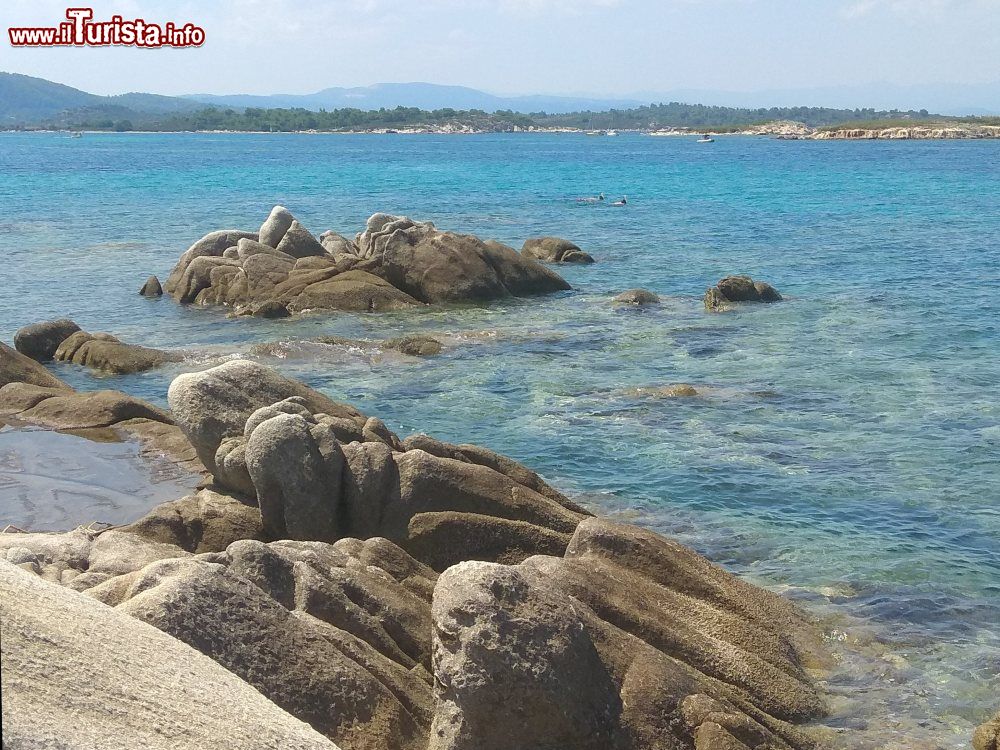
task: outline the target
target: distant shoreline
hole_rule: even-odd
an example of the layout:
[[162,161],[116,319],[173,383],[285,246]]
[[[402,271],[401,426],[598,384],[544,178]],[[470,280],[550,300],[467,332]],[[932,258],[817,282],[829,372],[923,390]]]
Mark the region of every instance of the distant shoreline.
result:
[[704,135],[715,137],[738,136],[768,137],[780,140],[969,140],[1000,139],[1000,125],[974,125],[962,123],[940,123],[883,127],[811,128],[802,123],[782,121],[735,130],[665,128],[653,130],[624,129],[618,130],[593,130],[565,127],[535,127],[506,130],[480,129],[447,125],[430,127],[318,130],[313,129],[276,131],[220,129],[212,130],[116,130],[27,128],[0,130],[5,133],[79,133],[89,135],[112,134],[134,134],[153,135],[171,133],[226,135],[480,135],[507,134],[567,134],[612,137],[621,134],[679,138],[691,138]]

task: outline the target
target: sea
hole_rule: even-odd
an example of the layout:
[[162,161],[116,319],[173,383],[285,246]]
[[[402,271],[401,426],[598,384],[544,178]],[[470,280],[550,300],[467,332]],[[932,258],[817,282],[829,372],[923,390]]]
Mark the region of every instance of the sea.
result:
[[[790,141],[734,136],[699,145],[694,138],[598,137],[563,133],[482,135],[116,134],[0,133],[0,339],[9,343],[19,326],[60,316],[142,345],[187,351],[185,362],[138,375],[100,378],[82,367],[54,364],[51,369],[80,389],[116,388],[162,404],[173,376],[235,358],[257,359],[382,419],[401,436],[422,431],[445,440],[483,444],[523,462],[590,508],[678,539],[736,574],[793,598],[819,621],[835,659],[820,677],[831,711],[818,730],[837,748],[966,748],[974,728],[1000,706],[1000,141]],[[528,238],[552,234],[570,239],[597,259],[594,265],[558,267],[573,290],[542,298],[381,314],[327,313],[283,320],[229,319],[224,310],[142,298],[136,293],[150,273],[165,279],[179,255],[200,236],[219,227],[255,230],[274,204],[286,205],[314,235],[329,229],[353,236],[376,211],[401,214],[518,247]],[[0,433],[0,525],[53,522],[45,512],[11,499],[28,485],[35,502],[66,476],[46,454],[63,439],[8,429]],[[164,494],[140,491],[141,470],[90,470],[76,448],[74,482],[100,482],[119,499],[108,507],[65,507],[54,516],[61,525],[137,518]],[[772,283],[785,301],[710,314],[701,303],[706,287],[735,272]],[[446,346],[438,357],[414,358],[383,349],[380,340],[408,334],[431,334]],[[660,306],[623,309],[612,297],[637,286],[659,294]],[[111,466],[134,460],[125,446],[98,445],[83,452]],[[319,336],[341,336],[361,343],[316,344]],[[676,385],[692,385],[698,395],[678,397]],[[603,204],[576,201],[603,192]]]

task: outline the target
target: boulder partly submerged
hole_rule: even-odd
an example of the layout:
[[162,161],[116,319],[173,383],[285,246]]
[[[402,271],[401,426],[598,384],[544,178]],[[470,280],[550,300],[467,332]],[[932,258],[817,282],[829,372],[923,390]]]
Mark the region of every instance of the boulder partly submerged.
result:
[[641,306],[658,305],[661,301],[659,296],[653,292],[642,288],[637,288],[624,291],[615,297],[612,302],[617,305]]
[[50,361],[54,358],[60,344],[66,339],[81,329],[79,325],[73,321],[68,319],[49,320],[22,327],[14,335],[14,346],[17,351],[39,362],[45,362]]
[[183,355],[178,352],[166,351],[124,342],[110,334],[104,333],[91,334],[79,329],[61,342],[54,355],[54,360],[85,366],[98,371],[113,374],[127,374],[143,372],[183,360]]
[[121,374],[143,372],[183,358],[180,353],[159,350],[123,342],[111,334],[103,333],[92,334],[82,330],[74,321],[66,319],[41,322],[23,327],[16,332],[14,341],[17,351],[39,362],[56,361],[83,365],[102,372]]
[[543,294],[571,288],[559,275],[500,243],[436,229],[433,224],[385,214],[374,214],[353,241],[331,231],[316,239],[284,207],[276,206],[257,233],[226,230],[207,234],[182,255],[163,288],[178,302],[227,306],[242,314],[281,317],[281,308],[291,313],[315,310],[340,310],[370,312],[400,309],[420,304],[485,302],[503,298]]
[[768,282],[754,281],[751,277],[744,275],[736,275],[723,278],[717,284],[706,291],[704,297],[705,308],[711,311],[723,311],[731,309],[736,305],[743,303],[772,303],[782,301],[782,295]]
[[38,387],[65,390],[72,389],[52,373],[45,366],[0,341],[0,388],[13,383],[23,383]]

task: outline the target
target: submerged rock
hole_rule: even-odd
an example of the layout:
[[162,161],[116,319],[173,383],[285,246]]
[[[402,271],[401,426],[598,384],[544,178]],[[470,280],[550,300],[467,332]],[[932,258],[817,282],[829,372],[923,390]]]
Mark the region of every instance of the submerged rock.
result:
[[616,296],[613,300],[614,304],[640,306],[653,305],[660,304],[660,299],[658,295],[646,289],[637,288],[626,291]]
[[774,287],[765,282],[754,281],[751,277],[743,275],[725,277],[716,285],[708,289],[704,296],[704,302],[706,309],[713,311],[723,311],[731,308],[736,303],[771,303],[781,301],[782,297]]
[[439,354],[443,348],[441,342],[434,338],[427,336],[414,335],[396,339],[391,339],[384,342],[384,346],[410,356],[433,356]]
[[588,264],[596,262],[591,255],[582,251],[576,244],[561,238],[549,236],[545,237],[529,239],[524,242],[521,253],[524,257],[551,263],[577,263]]
[[292,314],[311,310],[383,311],[430,303],[487,301],[512,296],[541,294],[570,288],[558,275],[501,244],[437,229],[432,224],[384,214],[375,214],[354,242],[334,232],[325,232],[318,241],[285,208],[275,207],[257,234],[230,230],[207,234],[182,255],[164,287],[177,302],[228,305],[239,313],[281,318],[281,307]]
[[70,319],[60,319],[51,321],[41,322],[23,327],[16,332],[14,338],[14,346],[17,351],[39,362],[46,362],[53,359],[60,344],[66,339],[75,333],[81,330],[80,326]]

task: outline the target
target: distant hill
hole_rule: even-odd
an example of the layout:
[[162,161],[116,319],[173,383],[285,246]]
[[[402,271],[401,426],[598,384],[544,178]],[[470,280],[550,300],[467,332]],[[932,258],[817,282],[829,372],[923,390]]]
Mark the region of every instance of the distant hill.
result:
[[564,113],[586,110],[603,110],[632,108],[648,102],[634,99],[615,99],[536,95],[526,96],[497,96],[473,88],[422,83],[383,83],[370,86],[348,88],[336,87],[305,95],[278,94],[266,96],[193,94],[185,98],[209,104],[232,107],[285,108],[301,108],[312,111],[348,108],[366,110],[391,109],[399,106],[427,110],[443,109],[497,111]]
[[70,122],[86,115],[95,117],[101,114],[108,118],[144,122],[164,115],[185,113],[201,109],[204,105],[182,98],[140,93],[131,93],[113,96],[100,96],[43,79],[19,74],[0,72],[0,127],[28,124],[47,123],[57,124]]
[[174,97],[143,93],[100,96],[39,78],[0,72],[0,128],[9,127],[171,131],[186,130],[261,130],[266,131],[437,128],[449,132],[525,130],[533,127],[650,130],[669,128],[736,130],[775,120],[793,120],[814,127],[878,121],[924,122],[943,119],[926,111],[792,106],[761,108],[689,104],[695,97],[648,99],[668,103],[640,104],[639,100],[544,96],[500,97],[467,87],[416,83],[384,84],[353,88],[329,88],[314,94],[258,96],[244,95]]

